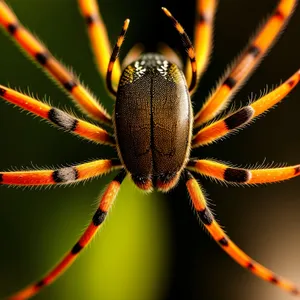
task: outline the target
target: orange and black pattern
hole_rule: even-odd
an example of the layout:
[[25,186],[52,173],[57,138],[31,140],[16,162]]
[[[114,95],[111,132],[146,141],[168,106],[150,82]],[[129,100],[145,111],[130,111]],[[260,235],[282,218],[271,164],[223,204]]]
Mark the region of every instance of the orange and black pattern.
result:
[[74,166],[64,167],[53,170],[43,170],[21,171],[0,172],[0,184],[19,186],[33,186],[63,184],[68,184],[92,178],[102,175],[122,166],[118,159],[113,159],[111,160],[98,160]]
[[[86,22],[90,40],[98,69],[103,78],[106,78],[107,68],[110,58],[112,52],[106,28],[101,16],[98,5],[96,0],[78,0],[79,7],[84,18]],[[121,69],[118,61],[117,60],[114,72],[112,76],[113,85],[117,87],[121,72]]]
[[255,69],[284,28],[295,8],[297,1],[295,0],[281,0],[271,16],[258,32],[244,52],[230,71],[224,78],[221,83],[205,103],[199,112],[195,115],[194,124],[197,127],[211,120],[223,110],[226,108],[230,100],[241,86]]
[[117,41],[113,50],[112,53],[108,66],[106,77],[106,84],[109,91],[110,92],[115,96],[117,95],[117,93],[114,88],[112,84],[112,74],[113,68],[115,63],[118,58],[120,50],[121,47],[125,37],[129,24],[129,19],[126,19],[122,28],[122,30]]
[[42,102],[24,94],[18,92],[9,88],[0,85],[0,97],[12,104],[16,105],[25,110],[31,112],[31,113],[44,119],[63,130],[67,132],[71,132],[79,136],[92,141],[102,144],[115,145],[114,138],[105,130],[100,127],[93,124],[77,118],[59,109],[50,106]]
[[236,245],[230,239],[225,233],[221,227],[216,221],[213,215],[208,207],[206,202],[205,197],[198,183],[192,175],[186,170],[186,185],[194,207],[199,218],[201,222],[205,227],[208,231],[214,240],[220,245],[223,250],[239,264],[257,276],[271,283],[276,285],[289,292],[295,295],[300,295],[300,291],[299,288],[289,281],[279,276],[255,261],[251,258]]
[[217,161],[211,160],[190,160],[187,166],[188,169],[203,175],[229,183],[242,184],[253,184],[272,183],[281,181],[289,179],[300,175],[300,165],[276,168],[250,169],[246,169],[233,167],[229,164],[225,164]]
[[111,119],[109,115],[93,96],[82,86],[74,75],[68,71],[66,67],[65,67],[54,58],[47,48],[24,27],[3,0],[0,0],[0,23],[7,31],[19,46],[32,58],[43,67],[46,72],[50,75],[65,89],[67,93],[71,95],[77,105],[94,118],[99,121],[109,124],[111,123]]
[[27,299],[33,296],[37,293],[44,287],[52,283],[68,266],[74,262],[78,255],[90,242],[95,235],[98,230],[105,219],[109,210],[119,191],[122,182],[126,176],[126,172],[123,170],[119,172],[119,173],[108,186],[100,200],[98,208],[94,214],[92,221],[83,234],[79,240],[73,247],[57,265],[44,277],[40,280],[33,284],[20,291],[7,299],[12,300],[16,300]]
[[191,82],[189,86],[189,91],[191,94],[194,90],[197,84],[197,68],[196,57],[195,53],[194,48],[188,36],[181,25],[172,15],[167,9],[163,7],[162,9],[165,14],[170,18],[174,26],[180,35],[182,39],[183,44],[186,51],[190,60],[192,72],[192,77]]
[[211,143],[237,130],[247,124],[252,120],[260,115],[278,103],[299,83],[300,79],[300,69],[294,75],[290,77],[287,81],[269,93],[260,98],[251,104],[242,108],[235,112],[225,117],[206,126],[202,129],[198,131],[194,137],[192,143],[192,147],[196,148],[197,147],[206,145]]
[[[246,106],[215,121],[210,121],[227,107],[230,100],[256,67],[277,38],[292,14],[297,2],[296,0],[280,0],[274,12],[262,27],[233,67],[194,118],[194,130],[201,126],[193,137],[189,136],[186,159],[176,176],[184,180],[197,215],[212,237],[230,257],[240,265],[259,277],[295,295],[300,296],[300,290],[291,282],[279,276],[254,260],[238,247],[224,232],[210,211],[201,187],[190,172],[194,172],[228,184],[239,185],[251,185],[278,182],[300,176],[300,164],[291,166],[267,168],[242,168],[211,159],[189,158],[191,149],[207,145],[240,129],[281,101],[299,84],[300,74],[299,69],[287,80],[275,89]],[[67,185],[106,174],[117,169],[119,173],[110,183],[99,200],[99,204],[90,224],[77,242],[58,264],[41,279],[9,297],[10,300],[24,300],[32,297],[54,281],[72,264],[79,254],[90,242],[105,219],[110,208],[118,193],[123,180],[129,172],[121,159],[120,150],[112,133],[98,126],[83,120],[31,97],[4,86],[0,84],[0,98],[47,121],[65,131],[100,144],[105,144],[118,148],[118,158],[94,160],[90,162],[53,169],[41,169],[0,172],[0,185],[19,186],[34,186]],[[162,52],[165,56],[156,53],[144,54],[141,45],[135,46],[125,59],[130,64],[123,74],[119,85],[121,70],[118,57],[129,23],[129,18],[125,21],[121,32],[112,52],[105,26],[101,16],[96,0],[78,0],[79,8],[86,22],[91,44],[100,73],[105,78],[108,91],[113,95],[117,95],[116,86],[129,85],[137,78],[142,77],[144,70],[141,65],[147,63],[140,58],[155,57],[152,61],[156,67],[163,62],[165,75],[171,77],[174,84],[180,79],[168,66],[167,56],[174,58],[173,64],[178,58],[173,51],[164,46]],[[56,60],[45,46],[23,26],[4,0],[0,0],[0,24],[26,53],[38,63],[70,94],[78,105],[91,117],[108,125],[113,125],[111,117],[98,102],[61,63]],[[195,49],[181,25],[166,8],[162,9],[180,35],[184,47],[190,61],[186,70],[185,78],[189,85],[189,94],[192,95],[208,62],[212,44],[213,24],[217,0],[197,0],[194,41]],[[148,182],[144,182],[140,189],[149,189]]]
[[[205,70],[208,64],[210,56],[212,46],[213,34],[213,23],[217,4],[217,0],[205,0],[201,1],[197,1],[196,6],[195,26],[194,33],[194,43],[195,53],[197,60],[197,78],[199,79]],[[191,78],[191,68],[188,63],[186,72],[187,82],[190,82]]]

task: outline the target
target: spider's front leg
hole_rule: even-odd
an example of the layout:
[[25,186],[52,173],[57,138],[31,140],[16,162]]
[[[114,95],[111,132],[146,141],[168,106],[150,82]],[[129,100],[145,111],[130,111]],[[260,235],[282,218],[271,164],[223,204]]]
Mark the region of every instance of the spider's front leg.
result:
[[276,285],[282,289],[295,295],[300,295],[300,290],[295,284],[279,276],[259,263],[255,261],[244,252],[234,243],[230,239],[225,233],[215,219],[207,205],[205,197],[198,183],[192,175],[187,170],[185,174],[186,178],[186,185],[194,207],[196,211],[197,215],[212,237],[231,258],[235,260],[238,264],[247,269],[252,273],[262,279]]

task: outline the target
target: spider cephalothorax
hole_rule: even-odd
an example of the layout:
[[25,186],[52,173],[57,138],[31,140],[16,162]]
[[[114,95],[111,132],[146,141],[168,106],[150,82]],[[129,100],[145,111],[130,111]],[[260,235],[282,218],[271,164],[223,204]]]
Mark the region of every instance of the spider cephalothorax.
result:
[[[99,126],[80,119],[40,101],[4,86],[0,85],[0,97],[46,120],[64,130],[100,144],[110,145],[118,148],[118,157],[114,159],[102,159],[68,167],[51,170],[39,170],[0,172],[0,184],[5,185],[37,186],[72,183],[98,176],[116,169],[120,169],[99,200],[99,204],[90,224],[81,237],[59,263],[40,280],[13,295],[10,299],[28,299],[53,282],[75,259],[83,248],[87,246],[105,219],[125,177],[129,173],[137,186],[147,191],[154,187],[164,191],[174,187],[180,177],[184,180],[197,215],[212,237],[236,262],[257,276],[276,285],[285,290],[296,295],[300,295],[300,291],[292,282],[280,277],[251,258],[233,243],[216,221],[207,205],[205,196],[200,186],[191,173],[195,172],[227,183],[244,184],[256,184],[281,181],[300,175],[299,165],[285,167],[258,169],[235,168],[229,165],[210,159],[190,159],[190,150],[209,144],[242,127],[280,101],[298,84],[300,77],[299,70],[277,88],[244,107],[217,119],[213,119],[226,108],[231,98],[261,60],[286,24],[296,5],[297,0],[281,0],[273,13],[251,41],[249,45],[199,111],[193,117],[190,99],[206,66],[211,48],[212,26],[216,4],[216,0],[198,0],[197,5],[194,44],[195,50],[182,27],[166,8],[161,8],[171,21],[181,37],[190,62],[185,73],[173,62],[179,60],[175,53],[166,46],[162,48],[161,54],[143,54],[139,47],[134,47],[125,58],[127,65],[122,74],[117,57],[130,21],[125,20],[121,33],[111,55],[111,51],[106,31],[99,13],[96,0],[79,0],[79,7],[86,21],[100,72],[106,79],[108,91],[117,98],[113,120],[99,103],[61,63],[24,27],[4,1],[0,0],[0,23],[16,42],[59,83],[85,113],[96,120],[115,128],[113,135]],[[192,129],[199,130],[192,137]]]

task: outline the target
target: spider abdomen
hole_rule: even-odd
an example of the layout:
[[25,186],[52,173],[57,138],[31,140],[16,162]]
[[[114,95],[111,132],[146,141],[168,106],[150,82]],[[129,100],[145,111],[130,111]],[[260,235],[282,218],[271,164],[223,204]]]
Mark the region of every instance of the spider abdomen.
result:
[[142,189],[149,189],[153,186],[163,190],[168,190],[177,183],[180,173],[188,158],[191,140],[192,118],[190,98],[184,75],[175,64],[168,62],[163,56],[156,54],[144,54],[139,59],[125,68],[121,77],[117,94],[115,110],[115,126],[117,143],[120,157],[127,169],[130,173],[135,184]]

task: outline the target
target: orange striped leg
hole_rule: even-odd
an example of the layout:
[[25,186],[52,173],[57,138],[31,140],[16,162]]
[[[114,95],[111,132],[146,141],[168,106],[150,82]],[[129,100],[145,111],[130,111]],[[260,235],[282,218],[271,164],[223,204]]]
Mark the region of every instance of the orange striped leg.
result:
[[67,70],[67,68],[57,61],[45,46],[26,29],[22,25],[15,15],[6,4],[3,0],[0,0],[0,23],[7,31],[18,45],[32,58],[41,65],[46,72],[51,75],[54,80],[58,81],[68,94],[70,94],[75,101],[77,105],[92,117],[97,120],[111,125],[111,117],[92,95],[82,86],[74,75]]
[[184,47],[187,53],[190,60],[192,72],[192,77],[191,82],[189,86],[189,91],[191,94],[196,87],[197,81],[197,66],[195,52],[192,44],[189,38],[183,28],[180,24],[172,15],[166,8],[162,7],[163,12],[165,13],[168,18],[170,18],[175,28],[181,36]]
[[[216,8],[217,5],[216,0],[197,0],[196,13],[195,27],[194,36],[194,45],[197,61],[197,75],[198,81],[205,70],[207,66],[211,52],[213,35],[213,25]],[[191,79],[191,69],[189,64],[187,64],[186,75],[188,83]]]
[[41,289],[49,285],[61,275],[74,261],[83,248],[85,248],[90,242],[105,219],[110,208],[118,193],[121,184],[126,175],[125,171],[123,169],[114,179],[108,186],[102,197],[98,208],[94,215],[90,224],[79,240],[74,246],[71,250],[47,275],[37,282],[20,291],[8,298],[10,300],[22,300],[30,298],[40,292]]
[[295,295],[300,295],[300,291],[294,284],[287,280],[279,276],[260,264],[255,261],[244,252],[235,244],[228,237],[220,226],[216,221],[208,207],[203,193],[198,183],[192,175],[187,171],[186,185],[189,193],[192,200],[193,205],[199,218],[208,231],[212,237],[230,257],[234,259],[238,264],[247,269],[255,275],[262,279],[267,281],[276,285],[282,289]]
[[57,126],[63,130],[69,132],[71,132],[79,136],[92,141],[102,144],[115,145],[115,141],[113,137],[105,130],[97,126],[90,123],[74,117],[61,110],[50,106],[40,101],[18,92],[9,88],[0,85],[0,96],[5,100],[18,106],[23,109],[28,111],[44,119]]
[[128,19],[126,19],[122,28],[122,30],[115,45],[112,53],[110,59],[107,70],[106,77],[106,81],[107,87],[110,93],[115,96],[117,95],[117,91],[114,88],[112,84],[112,78],[113,68],[117,59],[118,59],[120,49],[124,40],[129,24],[130,20]]
[[194,171],[203,175],[211,177],[215,179],[229,183],[244,184],[253,184],[272,183],[281,181],[289,179],[300,175],[300,165],[290,166],[286,167],[259,169],[250,169],[236,168],[226,164],[212,160],[208,160],[190,160],[188,163],[187,168],[192,171]]
[[268,50],[279,35],[282,30],[285,26],[295,7],[297,0],[281,0],[274,12],[251,42],[233,68],[217,88],[209,99],[205,103],[200,111],[195,115],[194,126],[197,127],[213,118],[224,109],[225,109],[232,97],[258,65]]
[[130,50],[125,57],[122,62],[122,69],[124,69],[130,64],[137,60],[143,52],[144,51],[144,47],[143,44],[139,43],[137,44],[135,44]]
[[89,162],[74,166],[59,168],[55,170],[40,170],[20,171],[4,172],[0,172],[0,185],[23,186],[35,186],[63,184],[68,184],[92,178],[112,171],[112,170],[123,167],[118,159],[114,159],[110,160],[106,159],[107,160],[98,160]]
[[[107,67],[108,65],[111,53],[112,53],[107,31],[100,13],[98,5],[96,0],[78,0],[80,10],[82,14],[85,19],[88,29],[89,36],[91,44],[96,60],[99,71],[103,78],[106,78]],[[113,86],[117,86],[120,78],[121,72],[119,61],[116,62],[115,70],[112,77]]]
[[293,75],[285,82],[271,92],[262,97],[251,104],[242,108],[239,110],[205,127],[197,132],[192,141],[192,147],[195,148],[201,146],[207,145],[233,132],[242,127],[258,116],[260,115],[279,102],[288,94],[289,94],[294,87],[299,83],[300,79],[300,70],[299,70]]

